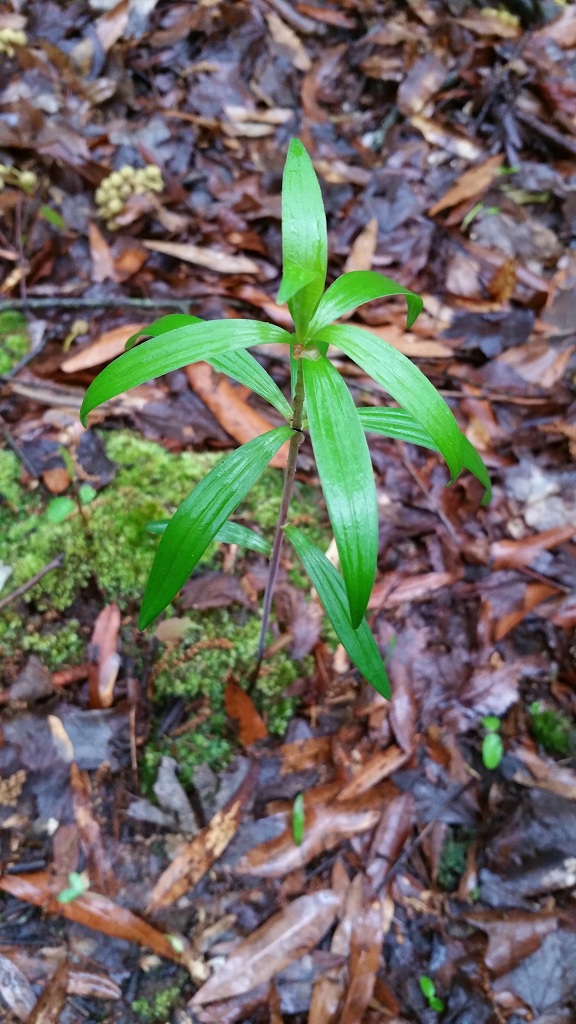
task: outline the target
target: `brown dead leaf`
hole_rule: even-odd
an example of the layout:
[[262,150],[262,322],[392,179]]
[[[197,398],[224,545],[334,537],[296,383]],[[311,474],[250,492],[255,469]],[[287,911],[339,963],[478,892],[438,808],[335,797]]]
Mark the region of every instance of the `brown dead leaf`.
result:
[[272,38],[277,45],[287,50],[294,66],[298,70],[306,72],[311,68],[312,63],[311,59],[299,37],[293,29],[274,12],[267,12],[265,15]]
[[352,780],[345,786],[337,797],[338,801],[353,800],[379,783],[382,779],[387,778],[395,771],[405,763],[408,758],[408,753],[394,744],[383,751],[379,751],[371,757],[362,765]]
[[567,4],[561,11],[560,16],[550,22],[533,34],[533,42],[539,43],[551,40],[559,46],[568,50],[576,46],[576,8],[574,4]]
[[379,890],[385,878],[400,854],[412,831],[415,818],[415,805],[414,798],[411,793],[404,793],[394,799],[385,809],[375,833],[366,862],[366,872],[372,883],[375,893]]
[[274,878],[282,877],[304,866],[321,853],[329,851],[344,841],[373,828],[380,818],[380,808],[373,805],[365,808],[359,807],[357,801],[346,804],[342,803],[327,805],[323,803],[316,807],[310,806],[307,793],[307,801],[303,839],[299,846],[295,844],[290,830],[254,848],[241,858],[235,869],[239,874],[253,874],[261,877]]
[[238,735],[240,742],[244,747],[248,747],[259,740],[266,738],[268,734],[268,730],[251,697],[238,683],[231,680],[226,685],[224,698],[226,713],[238,726]]
[[89,685],[89,700],[91,709],[99,709],[111,707],[114,697],[114,688],[121,661],[118,651],[119,633],[121,619],[119,607],[115,604],[111,604],[102,609],[97,617],[89,647],[90,657],[90,667],[88,675]]
[[93,811],[92,798],[88,774],[79,770],[75,761],[70,764],[70,777],[72,801],[79,839],[88,863],[88,870],[91,883],[98,891],[107,896],[113,897],[117,888],[111,866],[103,842],[100,827]]
[[49,469],[42,473],[42,478],[43,482],[51,494],[61,494],[66,490],[70,483],[70,476],[66,467],[57,467]]
[[536,912],[527,913],[508,909],[504,910],[473,911],[465,916],[465,921],[486,933],[489,940],[484,959],[487,967],[498,977],[509,972],[539,947],[546,936],[558,928],[558,918],[548,913]]
[[372,269],[372,261],[376,250],[378,233],[378,222],[376,218],[371,218],[365,226],[356,237],[351,245],[350,252],[344,266],[344,272],[348,272],[362,270],[366,271]]
[[542,757],[525,747],[516,750],[515,755],[526,767],[530,775],[521,771],[516,771],[513,778],[519,784],[532,788],[536,788],[559,795],[568,800],[576,800],[576,773],[573,769],[559,765],[551,758]]
[[202,266],[217,273],[226,274],[259,274],[259,265],[249,257],[230,254],[191,243],[164,242],[152,240],[143,240],[142,244],[149,250],[171,256],[176,259]]
[[232,604],[238,604],[249,607],[250,602],[238,578],[225,572],[214,571],[204,573],[189,580],[184,586],[180,594],[179,607],[185,610],[203,610],[228,607]]
[[253,791],[258,770],[256,765],[252,765],[246,776],[235,793],[224,806],[214,816],[207,826],[189,843],[184,846],[158,880],[148,901],[147,912],[153,913],[162,907],[172,904],[185,892],[192,889],[222,854],[236,833],[246,804]]
[[96,224],[89,222],[89,241],[92,264],[92,270],[91,274],[92,280],[96,283],[100,283],[108,279],[117,282],[114,258],[110,248]]
[[516,373],[524,380],[545,389],[551,389],[563,378],[576,346],[570,345],[563,349],[558,350],[543,339],[534,339],[523,345],[508,349],[497,356],[494,362],[504,364],[513,368]]
[[321,736],[280,746],[281,764],[281,775],[289,774],[327,763],[330,757],[332,739],[328,736]]
[[57,968],[46,986],[27,1019],[28,1024],[57,1024],[67,996],[68,972],[68,961],[64,960]]
[[404,331],[398,326],[394,324],[390,324],[383,326],[374,326],[366,327],[359,323],[354,325],[380,338],[404,354],[412,358],[448,358],[453,355],[452,350],[445,345],[432,339],[423,339],[413,333]]
[[70,920],[107,935],[149,947],[158,955],[182,963],[186,962],[183,954],[177,953],[167,936],[130,911],[104,896],[88,892],[66,904],[57,902],[57,897],[62,888],[61,881],[45,871],[19,875],[4,875],[0,877],[0,889],[23,901],[39,907],[46,913],[58,914]]
[[550,529],[536,534],[530,535],[520,540],[503,540],[493,542],[490,546],[490,555],[493,560],[493,566],[494,570],[508,568],[520,568],[529,566],[543,551],[547,551],[564,543],[572,538],[576,533],[576,525]]
[[377,973],[380,966],[383,940],[382,909],[380,903],[376,901],[370,906],[362,910],[354,924],[352,935],[349,971],[349,983],[339,1024],[356,1024],[361,1021],[372,997]]
[[496,623],[494,629],[494,637],[498,642],[520,623],[528,614],[549,597],[558,594],[559,587],[539,582],[526,585],[520,607],[501,617]]
[[433,217],[440,212],[466,200],[478,197],[486,190],[495,178],[503,161],[503,155],[496,155],[464,172],[455,184],[448,191],[444,196],[429,208],[428,215]]
[[89,345],[65,360],[61,365],[61,369],[66,373],[72,373],[91,368],[110,361],[124,352],[126,341],[134,334],[148,325],[140,323],[129,323],[105,332]]
[[70,970],[68,976],[68,994],[81,996],[87,998],[93,998],[105,1000],[120,1000],[122,996],[122,991],[112,979],[96,973],[76,970]]
[[341,905],[341,898],[331,890],[319,890],[311,894],[299,897],[259,928],[235,949],[222,968],[218,969],[191,1000],[191,1005],[196,1006],[222,999],[233,997],[249,991],[277,976],[286,967],[312,949],[319,943],[334,921]]
[[129,0],[121,0],[119,2],[99,18],[95,23],[95,31],[102,49],[107,53],[112,47],[124,34],[128,26],[130,5]]
[[0,954],[0,997],[16,1017],[23,1022],[28,1021],[30,1013],[36,1002],[35,992],[23,971],[7,956]]
[[447,65],[436,56],[429,53],[414,63],[400,84],[397,95],[398,108],[404,116],[421,113],[446,80],[448,73]]
[[486,288],[489,295],[495,302],[506,303],[510,300],[514,292],[516,284],[516,272],[517,262],[515,258],[511,258],[504,261],[487,283]]
[[[255,409],[248,405],[235,388],[222,374],[217,374],[206,362],[197,362],[185,367],[186,375],[191,386],[215,416],[223,428],[237,441],[242,444],[271,429],[272,424]],[[276,468],[284,469],[287,461],[287,449],[284,445],[270,461],[270,465]]]
[[409,120],[413,127],[417,129],[431,145],[437,146],[454,155],[470,161],[480,160],[484,154],[483,150],[468,138],[463,135],[448,131],[439,124],[420,115],[412,115]]

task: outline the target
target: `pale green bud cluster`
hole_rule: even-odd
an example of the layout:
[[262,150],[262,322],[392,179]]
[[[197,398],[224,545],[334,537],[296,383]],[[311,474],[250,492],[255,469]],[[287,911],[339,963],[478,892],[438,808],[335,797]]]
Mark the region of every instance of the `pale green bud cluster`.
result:
[[161,171],[158,166],[150,164],[143,168],[135,168],[129,165],[122,166],[119,171],[115,171],[103,179],[95,194],[95,198],[98,209],[99,216],[106,221],[106,225],[109,230],[116,230],[119,226],[116,220],[117,215],[121,213],[127,201],[131,196],[151,192],[161,193],[165,189]]
[[18,187],[28,194],[32,194],[36,189],[38,182],[36,174],[29,170],[19,170],[16,166],[0,163],[0,190],[9,185]]
[[14,56],[15,51],[14,46],[27,46],[27,35],[21,30],[6,27],[0,29],[0,54],[4,53],[10,57]]

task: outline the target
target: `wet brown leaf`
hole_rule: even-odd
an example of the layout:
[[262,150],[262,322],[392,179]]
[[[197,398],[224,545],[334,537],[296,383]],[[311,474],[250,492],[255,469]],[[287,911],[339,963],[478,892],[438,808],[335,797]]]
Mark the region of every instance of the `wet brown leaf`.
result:
[[[185,372],[191,386],[215,416],[223,428],[237,441],[242,444],[271,429],[272,424],[255,409],[249,405],[224,375],[216,373],[207,363],[197,362],[186,367]],[[277,468],[285,469],[287,458],[287,447],[283,446],[270,461],[270,465]]]
[[190,609],[203,610],[228,607],[232,604],[238,604],[249,607],[250,602],[237,577],[232,576],[228,573],[214,571],[195,577],[187,582],[182,589],[179,600],[179,606],[186,610]]
[[341,904],[341,898],[331,890],[319,890],[311,894],[299,897],[259,928],[235,949],[222,968],[218,969],[191,1000],[191,1005],[195,1006],[243,994],[274,978],[287,966],[315,947],[335,920]]
[[111,249],[96,224],[90,221],[89,228],[89,237],[90,251],[92,262],[92,280],[96,283],[100,283],[108,279],[117,281],[114,258]]
[[538,948],[546,936],[558,928],[558,919],[554,915],[540,912],[528,914],[516,911],[477,911],[466,915],[467,921],[487,934],[489,941],[484,959],[487,967],[497,976],[507,973]]
[[518,540],[503,540],[493,542],[490,547],[490,552],[494,569],[513,568],[520,568],[528,566],[543,552],[560,545],[571,539],[576,533],[576,527],[568,526],[540,532]]
[[355,238],[351,246],[350,252],[346,260],[343,270],[347,272],[372,269],[372,261],[377,247],[378,227],[378,222],[376,218],[371,218],[365,226]]
[[189,843],[184,846],[161,876],[154,887],[148,902],[147,913],[153,913],[162,907],[172,904],[185,892],[193,888],[225,850],[235,835],[243,815],[245,806],[253,791],[257,775],[257,767],[253,765],[236,792],[221,810],[217,812],[207,826]]
[[384,751],[379,751],[371,757],[360,768],[352,780],[346,785],[338,796],[338,801],[353,800],[389,776],[406,762],[409,755],[406,751],[394,744]]
[[88,773],[81,772],[74,761],[70,766],[70,778],[73,808],[80,842],[87,860],[90,880],[95,889],[108,897],[113,897],[117,889],[111,865],[103,843],[100,827],[94,815]]
[[406,793],[395,798],[384,811],[374,836],[366,862],[366,872],[372,884],[374,892],[378,892],[385,878],[400,854],[412,831],[415,818],[415,803],[412,794]]
[[370,907],[363,909],[355,922],[352,934],[349,974],[349,983],[340,1020],[341,1024],[356,1024],[361,1021],[371,999],[376,978],[376,973],[380,967],[383,936],[382,917],[382,908],[379,902],[374,902]]
[[100,894],[86,893],[67,904],[59,903],[57,897],[62,888],[61,883],[46,871],[19,875],[4,875],[0,877],[0,889],[23,901],[39,907],[46,913],[56,914],[112,937],[149,947],[158,955],[180,963],[185,962],[182,954],[176,952],[167,936],[127,909]]
[[225,707],[228,717],[232,719],[237,726],[239,740],[243,747],[248,747],[260,740],[267,737],[268,731],[263,719],[257,710],[251,697],[238,683],[231,680],[226,684],[224,697]]
[[398,107],[403,115],[408,116],[421,113],[446,80],[448,73],[447,65],[435,55],[427,54],[426,56],[416,61],[410,69],[398,88],[397,99]]
[[58,967],[49,981],[29,1016],[27,1024],[58,1024],[67,994],[68,972],[68,963],[66,959]]
[[503,160],[503,155],[497,155],[470,169],[462,174],[454,186],[428,210],[428,215],[434,217],[440,212],[466,200],[478,197],[485,191],[496,177]]

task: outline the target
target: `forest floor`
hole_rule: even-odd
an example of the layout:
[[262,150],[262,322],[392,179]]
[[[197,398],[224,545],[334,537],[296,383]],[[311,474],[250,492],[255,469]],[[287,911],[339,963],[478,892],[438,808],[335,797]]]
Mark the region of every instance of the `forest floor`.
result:
[[[463,0],[196,0],[11,1],[0,10],[0,431],[0,703],[0,1017],[4,1023],[229,1024],[570,1024],[576,1012],[576,597],[576,172],[576,4],[526,1],[491,8]],[[330,281],[345,269],[378,269],[424,296],[424,311],[408,333],[400,301],[372,302],[353,317],[414,360],[438,388],[490,469],[495,493],[485,508],[479,484],[466,474],[448,489],[446,468],[436,454],[380,437],[369,437],[381,516],[378,570],[368,617],[387,666],[394,696],[388,703],[358,677],[328,625],[296,562],[286,550],[263,674],[248,695],[267,563],[262,555],[215,542],[162,621],[141,634],[135,623],[157,540],[145,526],[172,513],[196,482],[231,449],[278,422],[261,400],[199,363],[134,389],[93,413],[86,431],[77,418],[85,387],[137,329],[171,310],[212,318],[250,317],[288,326],[287,310],[275,303],[280,271],[280,184],[288,141],[303,140],[319,176],[328,216]],[[308,440],[300,450],[293,518],[327,551],[332,539]],[[281,469],[271,467],[237,516],[270,540],[281,490]],[[386,405],[385,393],[336,351],[334,359],[358,402]],[[287,357],[280,345],[256,353],[285,394],[290,386]]]

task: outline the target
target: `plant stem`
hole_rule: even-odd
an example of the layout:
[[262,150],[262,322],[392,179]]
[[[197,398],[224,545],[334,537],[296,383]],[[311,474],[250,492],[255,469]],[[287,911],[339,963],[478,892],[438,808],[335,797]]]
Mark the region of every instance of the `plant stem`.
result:
[[304,393],[302,365],[301,359],[298,364],[298,370],[295,389],[291,425],[294,432],[290,444],[285,474],[281,504],[276,526],[263,605],[262,621],[257,656],[257,662],[253,676],[253,680],[257,680],[264,654],[265,642],[275,585],[280,563],[280,557],[284,533],[283,528],[287,522],[294,481],[298,450],[304,438],[302,431],[302,424]]

